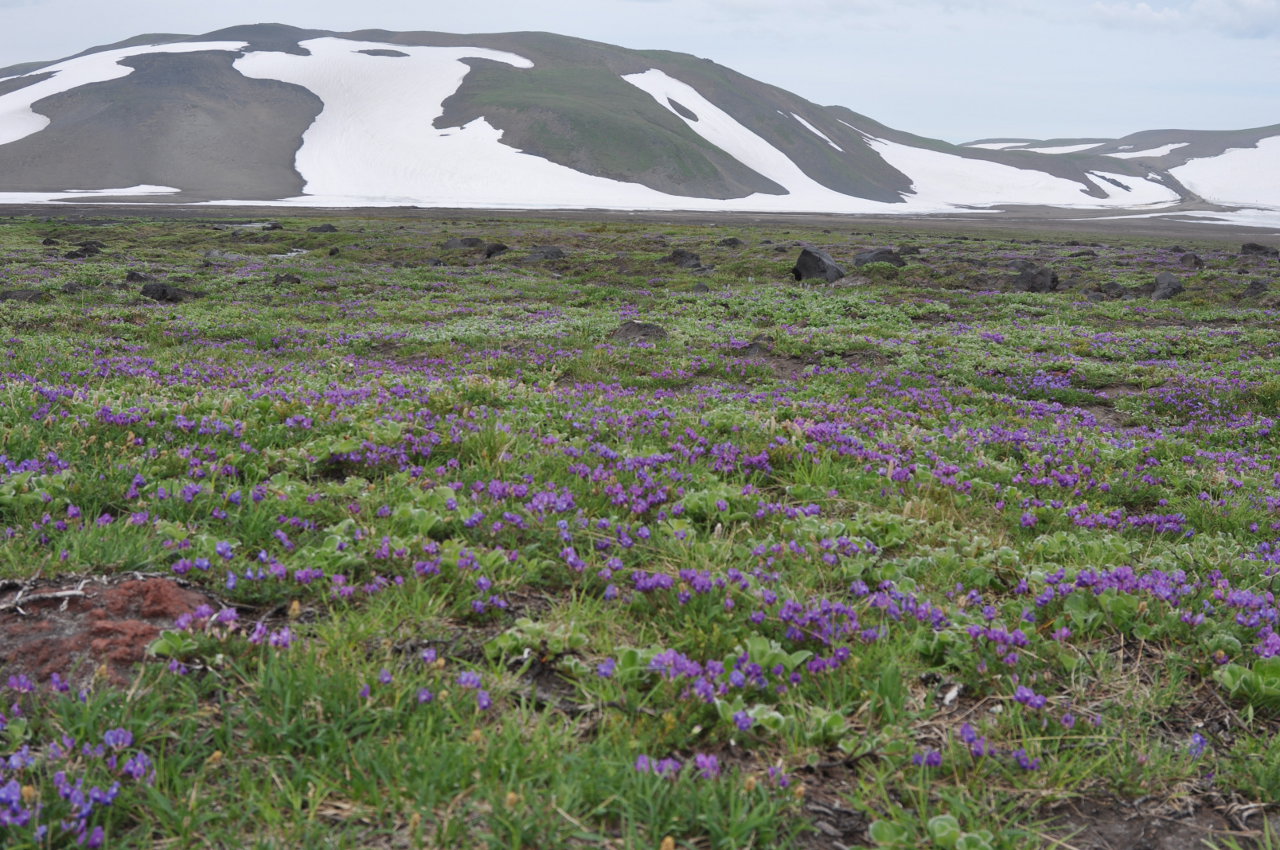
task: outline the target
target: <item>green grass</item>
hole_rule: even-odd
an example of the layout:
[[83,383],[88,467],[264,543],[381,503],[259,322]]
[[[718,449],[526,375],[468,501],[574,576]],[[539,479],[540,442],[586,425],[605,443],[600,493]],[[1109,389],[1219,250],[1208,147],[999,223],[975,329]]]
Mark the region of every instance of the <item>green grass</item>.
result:
[[[1048,807],[1058,801],[1275,800],[1280,668],[1272,661],[1280,442],[1275,427],[1275,303],[1236,303],[1233,253],[1198,244],[1209,265],[1173,302],[1087,301],[1082,292],[1113,278],[1137,284],[1178,261],[1156,241],[1109,238],[1074,291],[1037,295],[992,292],[987,272],[1020,255],[1067,263],[1069,233],[1028,245],[1018,233],[963,240],[888,227],[850,235],[809,229],[493,219],[452,221],[333,218],[338,234],[306,233],[321,218],[283,219],[284,229],[250,234],[198,222],[128,219],[100,226],[16,218],[0,226],[0,285],[48,288],[49,304],[0,304],[0,532],[0,588],[165,576],[203,591],[222,614],[169,629],[120,688],[91,659],[65,671],[67,693],[20,679],[25,658],[4,661],[0,802],[50,827],[0,826],[6,847],[74,846],[79,839],[142,847],[801,847],[830,838],[848,846],[1017,848],[1070,840]],[[813,242],[839,258],[906,240],[924,249],[902,273],[860,275],[832,285],[790,282],[791,255],[761,240]],[[132,269],[144,269],[205,295],[184,305],[157,305],[115,285]],[[479,235],[514,247],[494,261],[438,248],[452,235]],[[668,338],[632,346],[609,338],[623,320],[658,322]],[[657,263],[675,246],[697,251],[716,271],[692,274]],[[526,247],[563,244],[570,256],[548,265],[521,260]],[[108,245],[97,258],[68,262],[60,252],[86,238]],[[110,798],[78,810],[66,782]],[[206,267],[211,248],[252,256]],[[731,230],[743,248],[716,245]]]

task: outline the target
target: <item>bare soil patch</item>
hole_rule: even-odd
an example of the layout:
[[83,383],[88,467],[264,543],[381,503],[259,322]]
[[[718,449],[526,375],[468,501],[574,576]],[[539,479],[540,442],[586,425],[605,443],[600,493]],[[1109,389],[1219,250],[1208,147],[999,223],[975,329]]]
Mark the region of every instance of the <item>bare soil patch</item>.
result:
[[191,612],[203,604],[218,607],[214,599],[201,592],[164,577],[134,574],[114,577],[61,577],[57,580],[4,584],[0,599],[0,681],[21,674],[38,684],[46,683],[57,672],[74,688],[85,684],[97,674],[116,686],[128,684],[135,665],[145,660],[147,647],[182,614]]

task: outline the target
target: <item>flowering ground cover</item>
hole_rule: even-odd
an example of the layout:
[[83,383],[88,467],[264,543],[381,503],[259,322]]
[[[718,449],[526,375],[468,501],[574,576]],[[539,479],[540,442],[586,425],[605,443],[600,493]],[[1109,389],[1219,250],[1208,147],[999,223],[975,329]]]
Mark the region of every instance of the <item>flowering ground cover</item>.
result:
[[[1280,636],[1273,585],[1280,562],[1279,307],[1267,289],[1280,265],[1232,244],[1195,244],[1203,269],[1161,241],[953,236],[783,228],[387,217],[245,226],[211,221],[13,219],[0,225],[0,298],[4,371],[0,392],[0,628],[24,639],[0,641],[0,839],[6,847],[816,847],[1247,846],[1270,841],[1266,806],[1280,796]],[[788,270],[803,243],[845,262],[866,249],[898,245],[907,265],[870,264],[835,282],[794,282]],[[1052,267],[1065,284],[1043,294],[1010,291],[1010,263]],[[41,630],[64,642],[79,606],[94,624],[58,667]],[[1173,300],[1152,301],[1140,287],[1169,270],[1186,286]],[[146,661],[113,655],[123,634],[145,641]],[[157,604],[95,602],[131,588]]]

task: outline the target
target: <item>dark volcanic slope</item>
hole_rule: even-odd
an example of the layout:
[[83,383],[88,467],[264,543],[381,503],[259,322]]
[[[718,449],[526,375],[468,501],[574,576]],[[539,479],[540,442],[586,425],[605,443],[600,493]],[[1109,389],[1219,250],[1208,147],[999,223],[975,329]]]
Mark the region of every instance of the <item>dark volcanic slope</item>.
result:
[[249,79],[232,68],[234,53],[212,51],[182,54],[146,54],[123,60],[136,71],[125,77],[79,87],[36,102],[35,109],[52,120],[44,131],[0,147],[0,170],[8,191],[58,191],[69,188],[104,189],[150,184],[177,187],[184,193],[171,199],[185,201],[224,198],[263,200],[300,195],[304,183],[292,166],[303,133],[323,107],[320,100],[304,88],[276,81]]

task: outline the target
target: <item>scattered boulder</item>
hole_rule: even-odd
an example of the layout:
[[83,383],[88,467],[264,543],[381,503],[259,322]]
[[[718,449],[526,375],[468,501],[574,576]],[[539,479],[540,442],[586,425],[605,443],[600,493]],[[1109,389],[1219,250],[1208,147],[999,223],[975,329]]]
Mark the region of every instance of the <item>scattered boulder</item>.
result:
[[1007,264],[1007,268],[1019,272],[1034,271],[1039,268],[1038,264],[1028,259],[1023,258],[1019,258],[1011,261]]
[[655,324],[628,320],[624,322],[614,331],[610,334],[609,339],[621,342],[634,342],[641,341],[650,342],[667,338],[668,334],[663,328]]
[[72,250],[63,255],[63,259],[84,259],[89,256],[86,252],[79,250]]
[[270,282],[274,285],[298,285],[302,283],[301,279],[298,275],[290,273],[277,273]]
[[455,250],[475,248],[479,248],[485,245],[484,240],[476,237],[455,237],[447,240],[442,247],[446,250]]
[[143,283],[155,280],[153,276],[134,270],[130,270],[127,274],[125,280],[126,283]]
[[1068,255],[1071,258],[1096,258],[1099,256],[1096,251],[1089,249],[1079,250]]
[[700,281],[692,287],[692,291],[696,293],[707,293],[711,291],[711,287],[704,282]]
[[744,246],[744,241],[737,237],[728,237],[720,240],[717,244],[721,247],[727,247],[732,248]]
[[340,248],[334,247],[329,250],[328,255],[331,256],[337,256],[341,253]]
[[1173,245],[1175,246],[1170,246],[1168,250],[1173,253],[1186,253],[1187,249],[1180,245]]
[[824,279],[828,282],[833,282],[842,278],[846,275],[846,271],[827,253],[818,249],[804,247],[791,271],[793,278],[797,281],[809,279]]
[[1205,262],[1198,254],[1187,252],[1180,257],[1179,262],[1183,267],[1191,269],[1203,269],[1205,266]]
[[60,244],[60,241],[54,238],[50,237],[44,239],[41,244],[44,246],[55,246]]
[[308,233],[334,233],[338,232],[338,228],[332,224],[326,223],[321,225],[306,228]]
[[1028,268],[1024,268],[1012,282],[1013,291],[1036,293],[1046,293],[1056,291],[1060,284],[1059,274],[1046,267],[1038,267],[1033,264]]
[[914,256],[922,254],[922,249],[917,246],[909,246],[899,246],[897,250],[898,254],[902,256]]
[[1266,294],[1269,290],[1269,285],[1266,281],[1260,280],[1252,280],[1244,291],[1237,296],[1238,299],[1256,299]]
[[882,248],[861,253],[855,256],[853,260],[855,267],[861,267],[873,263],[888,263],[897,267],[904,267],[907,263],[898,252],[892,249]]
[[39,303],[50,299],[52,294],[44,290],[28,289],[14,289],[12,290],[0,290],[0,302],[7,301],[15,301],[25,303]]
[[499,242],[493,242],[484,246],[484,255],[485,259],[489,259],[509,251],[509,246]]
[[1167,300],[1183,292],[1184,288],[1181,279],[1169,272],[1162,272],[1156,275],[1155,286],[1151,294],[1152,300]]
[[1273,248],[1256,243],[1243,243],[1240,253],[1245,256],[1260,256],[1272,258],[1280,258],[1280,249]]
[[761,334],[755,337],[745,346],[732,352],[735,356],[750,357],[758,357],[772,354],[773,348],[774,338],[770,336]]
[[163,303],[182,303],[200,297],[198,293],[165,283],[157,282],[152,282],[144,285],[141,290],[141,296]]
[[528,259],[537,261],[558,260],[565,259],[567,255],[564,249],[557,246],[540,246],[529,252]]
[[700,256],[688,250],[678,248],[673,250],[671,254],[659,260],[659,262],[672,264],[679,268],[692,269],[699,269],[703,268]]
[[1125,297],[1128,293],[1127,288],[1120,284],[1114,281],[1109,281],[1099,286],[1099,291],[1103,297],[1111,299],[1117,299]]

